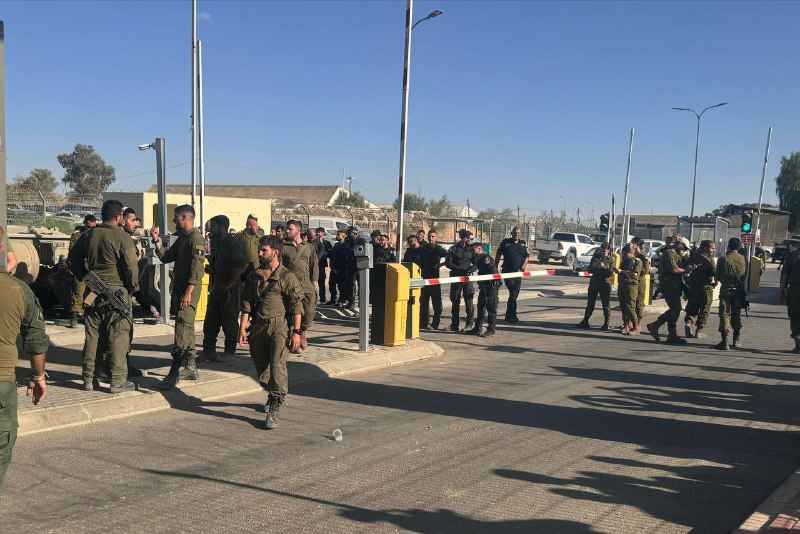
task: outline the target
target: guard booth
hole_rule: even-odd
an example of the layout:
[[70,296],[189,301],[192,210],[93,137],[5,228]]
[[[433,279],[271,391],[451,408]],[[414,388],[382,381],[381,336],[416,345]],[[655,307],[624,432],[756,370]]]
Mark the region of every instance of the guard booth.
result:
[[396,263],[380,263],[373,266],[370,279],[370,290],[372,309],[370,329],[370,342],[374,344],[393,346],[404,345],[407,339],[419,338],[419,304],[421,289],[410,289],[410,277],[420,277],[419,267],[411,263],[400,264]]

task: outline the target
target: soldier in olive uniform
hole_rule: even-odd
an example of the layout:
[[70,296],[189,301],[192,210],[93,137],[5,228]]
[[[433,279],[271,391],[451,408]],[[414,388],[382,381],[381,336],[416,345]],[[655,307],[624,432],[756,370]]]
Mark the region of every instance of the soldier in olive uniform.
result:
[[[12,458],[12,450],[15,444],[18,425],[17,410],[18,398],[15,371],[18,359],[17,337],[21,337],[23,350],[30,355],[31,372],[27,384],[26,396],[31,397],[35,406],[46,396],[45,369],[45,353],[49,346],[40,305],[30,288],[23,282],[13,277],[6,271],[0,267],[0,293],[3,299],[3,307],[0,316],[0,408],[0,477],[0,489],[1,491],[7,470]],[[0,226],[0,255],[4,252],[4,229]]]
[[685,344],[686,340],[677,336],[677,322],[680,316],[681,309],[682,277],[686,271],[681,266],[681,253],[688,250],[689,242],[684,238],[675,238],[672,244],[665,249],[661,255],[659,262],[659,290],[663,295],[669,309],[661,314],[656,321],[647,325],[648,331],[656,341],[660,341],[659,329],[664,323],[668,323],[668,335],[666,342],[672,344]]
[[[439,330],[442,311],[442,294],[440,284],[422,287],[420,310],[420,329],[426,329]],[[422,251],[420,258],[421,276],[426,279],[432,279],[439,278],[441,265],[447,254],[443,247],[437,243],[438,234],[434,228],[428,231],[428,241],[420,247]],[[433,315],[429,325],[429,315],[431,304],[433,309]]]
[[[503,240],[498,247],[495,259],[495,264],[499,265],[502,257],[502,273],[519,272],[524,272],[527,266],[529,258],[527,244],[522,238],[522,230],[520,226],[514,226],[511,231],[511,237]],[[514,324],[519,322],[517,315],[517,299],[521,290],[522,278],[509,278],[504,281],[509,293],[507,304],[505,320]]]
[[[702,339],[707,337],[704,331],[713,299],[713,291],[716,284],[715,278],[716,264],[714,257],[716,253],[716,244],[710,240],[702,240],[696,253],[689,258],[688,269],[690,273],[688,277],[689,297],[685,311],[685,337]],[[696,328],[692,333],[692,326]]]
[[623,319],[623,326],[620,332],[624,335],[639,335],[640,331],[640,325],[636,310],[636,304],[638,296],[639,284],[639,280],[642,270],[641,260],[636,257],[636,245],[629,243],[624,246],[621,251],[622,257],[619,268],[614,270],[619,275],[618,284],[618,296]]
[[[459,327],[460,303],[463,296],[466,316],[466,324],[463,331],[470,331],[474,326],[474,284],[470,282],[459,282],[451,284],[450,294],[452,321],[449,329],[454,332],[460,331]],[[445,266],[450,270],[452,276],[465,276],[473,268],[475,257],[474,251],[471,245],[472,239],[472,233],[466,229],[460,229],[459,234],[460,242],[450,248],[447,254]]]
[[245,229],[234,235],[240,245],[246,261],[247,265],[242,275],[242,280],[246,280],[249,275],[249,273],[259,268],[259,241],[262,236],[258,226],[258,219],[255,215],[251,214],[247,217]]
[[611,253],[611,245],[604,242],[593,256],[587,269],[591,276],[588,291],[588,299],[583,320],[575,328],[590,329],[589,320],[595,309],[597,297],[600,296],[603,309],[604,320],[601,330],[608,331],[611,312],[610,298],[615,266],[614,259]]
[[800,249],[795,247],[790,250],[784,258],[781,270],[780,285],[780,299],[781,303],[786,305],[790,324],[790,335],[794,340],[795,346],[791,352],[798,354],[800,352]]
[[[69,328],[76,328],[79,317],[83,315],[84,307],[83,299],[86,288],[85,284],[78,278],[73,277],[73,283],[72,300],[70,310],[70,319]],[[84,217],[83,225],[78,228],[71,234],[68,251],[71,251],[77,242],[87,231],[96,226],[97,222],[96,218],[93,214],[89,214]]]
[[636,256],[640,261],[642,265],[639,278],[639,286],[637,294],[636,308],[637,322],[641,326],[644,316],[644,312],[647,289],[647,277],[650,273],[651,266],[651,262],[644,250],[644,239],[636,237],[631,242],[636,245]]
[[302,229],[302,223],[297,220],[289,220],[286,226],[286,237],[281,258],[284,266],[295,274],[303,289],[304,294],[303,303],[303,316],[301,330],[301,338],[300,349],[304,350],[308,344],[306,331],[311,327],[316,312],[317,298],[315,287],[319,277],[319,264],[315,249],[312,243],[302,241],[301,235]]
[[[290,321],[292,329],[289,345],[289,350],[298,351],[301,343],[303,303],[305,291],[295,275],[281,264],[281,256],[285,244],[276,236],[266,236],[260,240],[261,268],[250,274],[244,285],[239,333],[239,341],[242,346],[249,346],[251,357],[254,363],[260,384],[268,393],[266,406],[266,429],[274,429],[277,425],[278,412],[288,392],[288,375],[286,365],[287,332],[286,321]],[[252,320],[248,336],[247,329],[249,320]]]
[[[477,317],[474,327],[466,333],[482,336],[480,337],[494,337],[496,333],[496,323],[497,309],[499,301],[498,293],[498,289],[502,282],[499,280],[477,281],[479,291]],[[491,274],[499,274],[495,262],[489,254],[484,253],[483,246],[481,243],[473,243],[472,246],[476,259],[470,274],[486,275]],[[488,313],[488,326],[486,332],[482,333],[481,329],[484,318]]]
[[173,221],[177,229],[177,238],[167,250],[163,248],[158,227],[154,226],[151,230],[151,236],[157,255],[163,263],[175,263],[171,285],[171,313],[175,318],[174,346],[171,352],[173,363],[168,374],[162,382],[161,389],[166,390],[173,389],[181,378],[189,380],[197,380],[195,336],[194,326],[197,306],[200,298],[202,281],[204,274],[206,243],[199,230],[194,227],[195,211],[191,205],[182,205],[175,208]]
[[[76,243],[68,258],[69,268],[74,275],[82,280],[88,272],[93,272],[113,292],[122,298],[130,310],[131,295],[138,290],[139,270],[136,249],[132,239],[121,227],[123,223],[123,205],[117,200],[108,200],[102,204],[101,215],[103,222],[92,229]],[[132,322],[129,312],[124,315],[110,307],[103,296],[98,296],[93,303],[86,308],[84,320],[85,340],[83,351],[83,371],[84,389],[90,391],[97,387],[96,362],[98,355],[107,349],[110,374],[111,393],[118,393],[137,389],[136,385],[128,380],[127,354],[130,350]]]
[[[240,293],[241,276],[246,264],[242,249],[236,238],[228,233],[229,221],[228,216],[218,215],[209,220],[210,226],[211,256],[208,269],[211,277],[211,288],[208,295],[207,308],[203,326],[203,351],[205,358],[210,361],[227,362],[234,360],[238,335],[238,320],[241,295]],[[221,327],[225,335],[223,355],[216,354],[216,341]]]
[[744,292],[744,285],[746,269],[746,260],[739,252],[741,245],[741,240],[737,238],[731,238],[728,243],[726,255],[717,261],[715,278],[720,282],[719,305],[719,310],[721,341],[715,348],[722,350],[729,350],[728,340],[730,328],[733,327],[733,335],[732,346],[736,348],[740,346],[740,338],[742,325],[741,316],[742,301],[741,296]]

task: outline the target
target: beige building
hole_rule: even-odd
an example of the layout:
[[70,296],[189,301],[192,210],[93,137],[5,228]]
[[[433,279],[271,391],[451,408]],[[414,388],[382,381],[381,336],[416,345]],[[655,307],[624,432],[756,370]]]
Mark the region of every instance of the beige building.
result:
[[[236,198],[205,195],[204,212],[206,220],[216,215],[226,215],[230,220],[232,229],[238,231],[244,228],[246,219],[249,214],[253,214],[258,217],[260,226],[268,233],[271,226],[272,204],[270,200],[255,198]],[[142,222],[142,227],[148,230],[155,224],[159,223],[159,214],[158,195],[155,191],[139,192],[112,192],[103,192],[103,200],[114,199],[121,201],[124,206],[134,208]],[[184,204],[191,204],[191,196],[187,193],[167,193],[168,228],[172,233],[175,229],[171,219],[174,208]]]

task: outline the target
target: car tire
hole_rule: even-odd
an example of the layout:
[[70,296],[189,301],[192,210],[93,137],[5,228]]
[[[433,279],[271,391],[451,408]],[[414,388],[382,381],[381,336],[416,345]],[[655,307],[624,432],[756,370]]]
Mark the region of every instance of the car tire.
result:
[[544,264],[548,264],[550,259],[548,255],[539,255],[538,259],[539,263]]
[[564,255],[562,259],[563,265],[570,267],[575,265],[576,259],[575,254],[571,251]]

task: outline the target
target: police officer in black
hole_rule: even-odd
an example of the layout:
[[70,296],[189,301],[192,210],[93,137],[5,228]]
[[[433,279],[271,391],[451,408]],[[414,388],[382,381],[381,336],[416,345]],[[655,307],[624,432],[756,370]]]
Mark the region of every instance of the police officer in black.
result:
[[[520,226],[513,226],[511,233],[511,237],[503,240],[498,247],[494,263],[499,266],[502,257],[502,273],[524,272],[528,262],[529,255],[526,242],[522,238],[522,230]],[[519,322],[517,315],[517,299],[520,292],[522,282],[522,278],[509,278],[504,281],[509,292],[509,296],[507,304],[505,319],[513,324]]]
[[[445,266],[450,269],[451,276],[466,276],[474,264],[475,258],[474,250],[471,245],[472,233],[466,229],[460,229],[459,234],[460,242],[450,248],[447,255]],[[452,322],[449,329],[454,332],[460,331],[459,327],[460,303],[463,296],[465,305],[466,319],[466,325],[463,331],[470,331],[474,326],[474,284],[470,282],[460,282],[451,284],[450,293],[450,299],[452,306]]]
[[377,264],[382,263],[384,264],[396,262],[396,254],[394,254],[394,249],[385,245],[382,234],[380,230],[374,230],[370,235],[371,239],[371,243],[373,246],[373,262]]
[[[422,287],[420,318],[420,329],[426,329],[439,330],[442,308],[442,296],[440,284]],[[437,232],[434,228],[428,232],[428,241],[420,247],[420,265],[422,278],[431,279],[439,278],[442,261],[448,255],[443,247],[437,243]],[[432,303],[433,316],[429,326],[429,309]]]
[[[500,280],[478,281],[479,291],[477,319],[474,327],[467,333],[487,337],[493,337],[495,332],[497,309],[499,301],[498,293],[498,289],[501,284]],[[476,258],[472,271],[479,275],[498,274],[496,264],[489,254],[484,254],[482,244],[478,243],[472,244],[473,252]],[[485,333],[481,333],[481,329],[484,318],[488,311],[488,327]]]
[[421,266],[421,258],[423,250],[416,235],[412,235],[407,238],[406,244],[407,246],[402,259],[403,263],[414,263],[419,266]]
[[343,230],[339,230],[336,235],[336,243],[328,253],[328,257],[330,264],[330,273],[328,287],[330,295],[329,305],[333,305],[342,304],[345,299],[345,291],[348,262],[346,240],[347,233]]

